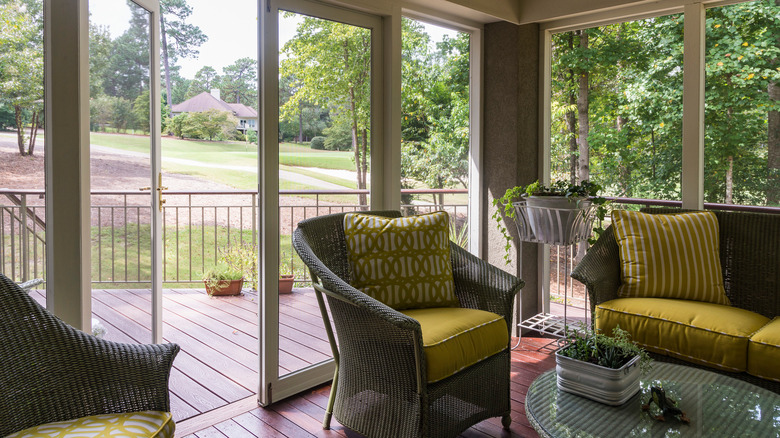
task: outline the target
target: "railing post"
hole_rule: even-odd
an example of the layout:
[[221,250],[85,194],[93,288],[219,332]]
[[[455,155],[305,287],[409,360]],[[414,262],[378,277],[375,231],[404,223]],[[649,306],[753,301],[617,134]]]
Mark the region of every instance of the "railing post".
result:
[[252,243],[253,247],[256,246],[257,222],[257,193],[251,193],[252,217]]
[[29,280],[29,239],[27,223],[27,211],[26,194],[21,194],[21,207],[20,215],[21,219],[20,230],[22,241],[22,282],[25,282]]

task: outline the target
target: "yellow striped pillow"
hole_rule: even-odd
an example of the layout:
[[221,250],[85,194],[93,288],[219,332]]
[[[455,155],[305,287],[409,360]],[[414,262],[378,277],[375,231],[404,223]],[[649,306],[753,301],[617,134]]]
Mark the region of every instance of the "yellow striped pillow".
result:
[[445,211],[428,214],[391,219],[383,217],[352,213],[345,215],[344,224],[349,261],[352,269],[352,286],[372,297],[397,310],[415,308],[438,307],[451,307],[460,304],[454,292],[454,283],[451,263],[448,221],[449,217]]
[[719,257],[719,234],[717,217],[711,212],[699,212],[665,215],[616,210],[611,213],[619,249],[622,283],[618,291],[619,297],[647,297],[684,299],[724,304],[731,304],[725,294]]

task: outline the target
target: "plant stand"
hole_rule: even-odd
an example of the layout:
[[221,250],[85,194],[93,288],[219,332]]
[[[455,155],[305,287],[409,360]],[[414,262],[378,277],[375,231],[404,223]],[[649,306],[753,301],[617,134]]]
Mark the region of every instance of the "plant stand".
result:
[[[571,250],[574,245],[588,239],[591,233],[596,207],[588,202],[580,208],[564,208],[529,206],[526,200],[513,203],[516,215],[515,222],[517,227],[520,244],[518,259],[519,269],[522,273],[522,246],[523,242],[553,245],[563,248],[571,254]],[[517,326],[522,329],[527,329],[557,337],[563,337],[568,320],[568,297],[570,288],[573,298],[573,291],[572,280],[569,276],[569,264],[565,262],[564,275],[564,318],[550,314],[550,292],[548,287],[542,289],[542,296],[543,312],[522,321]],[[517,321],[522,320],[521,307],[518,302],[515,314]],[[586,311],[585,316],[587,324],[587,294],[585,300]],[[517,348],[521,339],[513,348]],[[523,337],[521,330],[519,338]]]

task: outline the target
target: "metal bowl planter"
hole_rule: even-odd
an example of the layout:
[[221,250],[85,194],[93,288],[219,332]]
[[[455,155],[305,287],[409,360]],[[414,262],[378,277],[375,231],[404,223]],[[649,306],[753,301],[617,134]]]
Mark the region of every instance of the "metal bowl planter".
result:
[[524,200],[513,203],[516,215],[515,221],[521,240],[526,241],[558,245],[567,245],[587,239],[591,233],[596,208],[588,198],[569,198],[562,196],[529,196]]
[[556,352],[556,364],[557,386],[560,390],[574,394],[605,404],[615,406],[624,404],[640,390],[640,356],[636,356],[620,368],[616,369],[604,367],[599,365],[570,358]]

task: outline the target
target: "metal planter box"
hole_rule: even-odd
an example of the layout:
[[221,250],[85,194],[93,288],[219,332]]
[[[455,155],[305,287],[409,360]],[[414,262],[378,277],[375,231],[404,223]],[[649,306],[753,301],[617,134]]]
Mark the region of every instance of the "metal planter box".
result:
[[637,393],[640,388],[639,381],[640,377],[639,356],[633,358],[620,369],[612,369],[562,356],[556,351],[556,362],[557,386],[560,390],[581,396],[605,404],[615,406],[622,405]]

